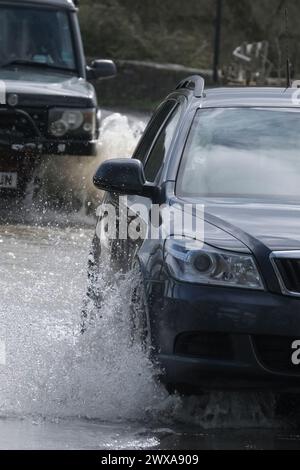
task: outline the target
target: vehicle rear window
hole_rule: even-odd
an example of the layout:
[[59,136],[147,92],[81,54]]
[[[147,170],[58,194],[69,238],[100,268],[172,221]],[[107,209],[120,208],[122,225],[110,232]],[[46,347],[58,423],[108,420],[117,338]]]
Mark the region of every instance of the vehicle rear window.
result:
[[266,108],[223,108],[221,109],[206,109],[198,110],[191,129],[185,148],[178,176],[177,187],[177,194],[181,196],[226,197],[270,197],[275,196],[300,197],[300,113],[298,109],[290,108],[278,108],[274,109]]

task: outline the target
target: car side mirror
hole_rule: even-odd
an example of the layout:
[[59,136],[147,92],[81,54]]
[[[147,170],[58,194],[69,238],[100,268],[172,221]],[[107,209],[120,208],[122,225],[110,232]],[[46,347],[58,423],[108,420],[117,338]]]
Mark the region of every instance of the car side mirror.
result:
[[98,189],[110,192],[114,192],[121,195],[138,195],[151,198],[153,197],[155,189],[154,185],[146,182],[144,171],[142,163],[138,160],[127,158],[115,159],[105,161],[98,169],[94,177],[94,184]]
[[94,60],[89,67],[88,65],[87,68],[87,78],[90,80],[100,79],[111,78],[115,77],[117,73],[117,68],[115,63],[111,60]]

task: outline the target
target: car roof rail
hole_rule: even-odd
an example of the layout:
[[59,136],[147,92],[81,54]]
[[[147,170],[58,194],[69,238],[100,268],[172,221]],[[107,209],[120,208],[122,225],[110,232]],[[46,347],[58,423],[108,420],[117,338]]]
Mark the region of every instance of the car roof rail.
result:
[[197,99],[203,96],[205,86],[205,82],[204,78],[199,75],[194,75],[184,79],[180,82],[176,88],[176,90],[187,89],[193,90],[194,91],[194,95]]

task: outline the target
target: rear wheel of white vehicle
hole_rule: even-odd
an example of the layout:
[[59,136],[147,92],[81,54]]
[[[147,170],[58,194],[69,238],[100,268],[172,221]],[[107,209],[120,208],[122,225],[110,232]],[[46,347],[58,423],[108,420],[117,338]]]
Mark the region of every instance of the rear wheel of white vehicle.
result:
[[135,260],[132,267],[132,282],[130,296],[130,327],[131,341],[132,345],[140,345],[145,353],[150,355],[151,351],[151,335],[149,313],[148,302],[142,273],[138,260]]

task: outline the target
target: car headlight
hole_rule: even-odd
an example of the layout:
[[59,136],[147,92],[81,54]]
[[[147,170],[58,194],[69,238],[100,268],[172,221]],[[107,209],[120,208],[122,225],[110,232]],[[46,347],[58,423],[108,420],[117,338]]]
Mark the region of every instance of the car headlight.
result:
[[68,134],[72,133],[88,135],[94,134],[96,130],[96,114],[95,109],[72,109],[54,108],[49,111],[49,122],[48,129],[49,133],[56,137],[62,137]]
[[191,283],[242,288],[260,290],[264,290],[264,286],[254,259],[251,255],[235,253],[215,248],[196,240],[186,238],[181,240],[171,238],[166,240],[164,257],[168,270],[173,277],[180,281]]

